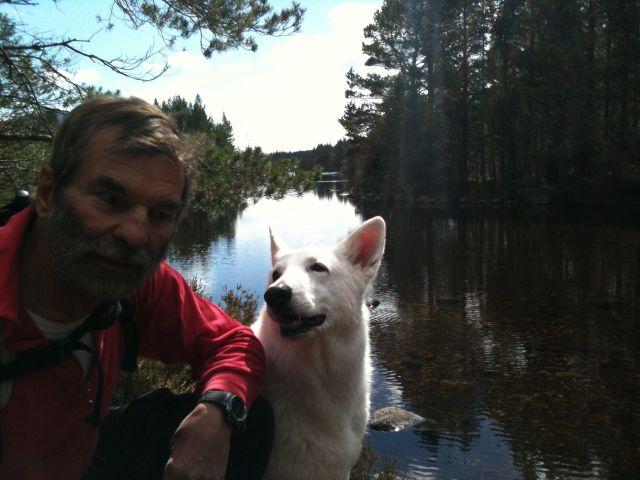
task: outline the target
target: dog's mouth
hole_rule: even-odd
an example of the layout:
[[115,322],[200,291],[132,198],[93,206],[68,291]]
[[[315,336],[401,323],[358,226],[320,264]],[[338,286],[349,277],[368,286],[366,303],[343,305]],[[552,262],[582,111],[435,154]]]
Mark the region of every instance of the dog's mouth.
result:
[[293,337],[307,332],[323,324],[326,319],[326,315],[322,314],[307,317],[300,315],[289,313],[278,313],[272,310],[270,311],[271,315],[273,319],[280,324],[280,332],[282,337]]

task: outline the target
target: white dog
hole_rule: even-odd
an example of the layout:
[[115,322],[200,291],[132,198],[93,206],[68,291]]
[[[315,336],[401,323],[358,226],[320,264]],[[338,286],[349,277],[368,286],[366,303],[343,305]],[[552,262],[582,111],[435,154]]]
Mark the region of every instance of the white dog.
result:
[[385,224],[382,218],[376,217],[365,222],[344,239],[333,246],[290,249],[271,234],[272,282],[265,294],[266,305],[252,328],[265,347],[267,359],[267,376],[264,395],[272,404],[276,422],[274,444],[265,480],[342,480],[348,478],[351,469],[358,459],[369,410],[371,372],[368,328],[369,312],[365,304],[365,294],[379,267],[385,245]]

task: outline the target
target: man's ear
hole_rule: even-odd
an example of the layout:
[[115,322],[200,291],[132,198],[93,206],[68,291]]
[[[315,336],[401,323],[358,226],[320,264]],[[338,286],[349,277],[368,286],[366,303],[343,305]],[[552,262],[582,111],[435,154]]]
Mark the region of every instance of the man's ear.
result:
[[370,219],[364,222],[344,239],[337,244],[337,247],[353,265],[361,269],[369,279],[374,277],[380,264],[384,250],[386,231],[386,226],[384,220],[379,216]]
[[35,205],[37,216],[41,218],[46,217],[53,208],[54,198],[55,182],[53,168],[48,163],[41,167],[39,172],[36,189]]
[[282,251],[289,249],[277,236],[273,234],[271,228],[269,228],[271,252],[272,265],[275,265],[278,254]]

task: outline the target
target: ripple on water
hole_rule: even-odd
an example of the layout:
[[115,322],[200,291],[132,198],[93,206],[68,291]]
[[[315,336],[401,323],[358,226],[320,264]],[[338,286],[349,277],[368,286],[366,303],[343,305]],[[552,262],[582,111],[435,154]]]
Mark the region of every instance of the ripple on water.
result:
[[425,465],[422,459],[409,459],[407,466],[407,472],[402,476],[408,480],[428,480],[437,479],[438,477],[439,468],[437,466],[433,466]]
[[394,372],[377,363],[374,355],[372,390],[371,394],[372,400],[372,408],[375,409],[391,406],[405,408],[405,403],[403,399],[403,393],[401,383]]

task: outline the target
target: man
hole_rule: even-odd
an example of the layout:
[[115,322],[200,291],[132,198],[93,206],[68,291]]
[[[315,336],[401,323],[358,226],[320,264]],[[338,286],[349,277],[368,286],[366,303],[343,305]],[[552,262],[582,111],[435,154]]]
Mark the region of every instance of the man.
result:
[[[258,478],[268,456],[272,426],[269,407],[257,401],[245,425],[242,410],[256,401],[264,377],[264,352],[249,328],[240,325],[215,306],[193,293],[184,279],[164,261],[169,243],[186,206],[189,190],[188,169],[175,126],[163,113],[142,100],[105,97],[88,100],[70,113],[56,134],[51,160],[40,171],[34,205],[13,216],[0,231],[0,317],[4,363],[14,361],[26,352],[45,348],[75,331],[80,336],[72,355],[58,363],[31,370],[2,383],[0,391],[0,479],[80,479],[89,468],[100,435],[99,447],[86,478],[160,478],[174,479],[189,478],[217,479],[228,478]],[[78,333],[88,321],[116,316],[120,305],[112,302],[127,297],[136,320],[140,354],[169,363],[185,362],[191,366],[198,394],[175,397],[165,391],[135,400],[124,414],[105,414],[119,377],[126,340],[121,322]]]

